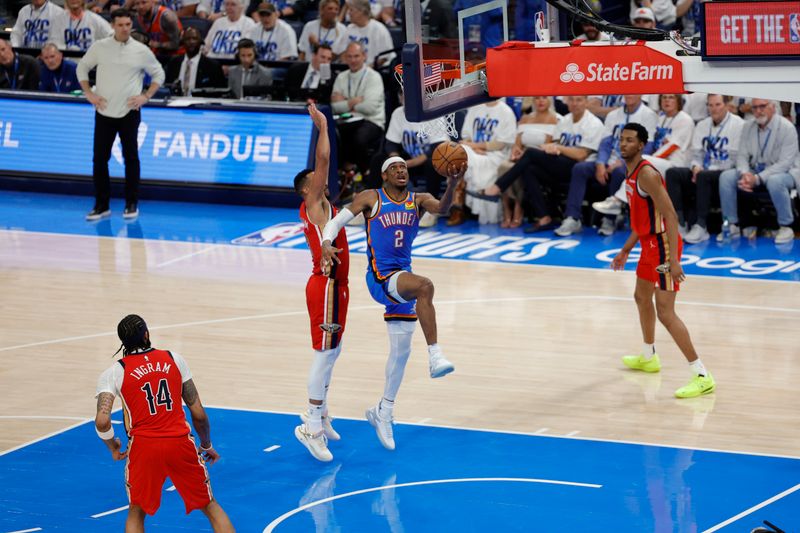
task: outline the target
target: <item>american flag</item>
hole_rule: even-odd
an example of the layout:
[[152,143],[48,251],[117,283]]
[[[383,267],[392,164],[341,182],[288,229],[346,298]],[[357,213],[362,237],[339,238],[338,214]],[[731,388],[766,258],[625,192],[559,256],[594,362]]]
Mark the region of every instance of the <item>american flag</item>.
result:
[[427,87],[432,85],[437,84],[441,81],[441,75],[442,65],[439,63],[426,64],[424,66],[424,70],[423,85]]

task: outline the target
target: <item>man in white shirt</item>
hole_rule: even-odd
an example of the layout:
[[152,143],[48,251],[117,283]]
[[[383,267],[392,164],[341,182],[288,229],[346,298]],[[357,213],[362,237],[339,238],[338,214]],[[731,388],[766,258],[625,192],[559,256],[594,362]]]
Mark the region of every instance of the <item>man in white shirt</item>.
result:
[[11,33],[10,40],[13,47],[18,48],[36,48],[41,49],[46,43],[54,38],[52,29],[56,22],[64,13],[63,9],[49,0],[31,0],[30,4],[20,9],[14,26]]
[[[794,232],[792,226],[794,219],[791,202],[791,190],[795,188],[794,178],[789,172],[798,154],[798,133],[794,126],[777,112],[775,101],[752,98],[751,109],[755,119],[746,123],[742,130],[740,147],[735,168],[724,171],[720,176],[719,190],[723,216],[729,222],[730,236],[737,239],[740,235],[737,197],[740,190],[745,194],[742,199],[752,201],[752,193],[758,190],[767,190],[775,208],[779,229],[775,237],[775,244],[784,244],[794,240]],[[718,237],[718,241],[724,240],[722,232]]]
[[[111,15],[114,35],[95,42],[79,62],[77,71],[78,79],[87,99],[96,108],[93,157],[93,176],[95,188],[95,206],[85,218],[91,222],[110,216],[110,181],[108,163],[115,138],[119,134],[125,166],[125,206],[123,217],[131,220],[138,216],[138,188],[140,176],[140,168],[138,152],[138,129],[141,118],[140,109],[155,93],[164,82],[165,77],[163,69],[149,48],[131,38],[132,14],[124,9],[117,9]],[[89,72],[97,66],[95,91],[89,84]],[[142,90],[145,71],[153,81],[143,95]]]
[[354,163],[362,174],[366,174],[371,159],[380,147],[385,125],[385,104],[384,85],[381,76],[366,64],[366,53],[360,43],[351,42],[345,50],[344,59],[350,69],[339,74],[335,79],[331,99],[333,113],[353,115],[347,121],[339,122],[337,126],[340,136],[340,165],[344,167]]
[[109,37],[113,32],[108,22],[96,13],[85,10],[85,0],[66,0],[66,9],[54,22],[52,30],[52,40],[60,49],[84,52],[97,40]]
[[297,35],[291,26],[286,22],[280,19],[275,5],[268,2],[262,2],[258,7],[260,23],[252,28],[248,36],[256,45],[257,57],[259,61],[292,60],[297,58]]
[[[727,104],[732,101],[732,97],[718,94],[708,94],[707,105],[710,116],[698,123],[694,130],[688,164],[675,166],[666,171],[665,177],[668,191],[678,216],[680,226],[685,229],[694,218],[695,220],[690,229],[683,237],[686,242],[692,244],[708,240],[710,236],[707,230],[707,218],[713,197],[717,195],[720,175],[723,171],[734,167],[739,147],[741,133],[744,122],[739,116],[729,112]],[[694,211],[684,200],[691,198],[694,191],[696,196]]]
[[340,8],[339,0],[322,0],[319,5],[319,18],[306,23],[300,36],[298,44],[299,58],[304,60],[311,55],[315,45],[324,44],[328,45],[336,56],[340,55],[344,50],[348,42],[346,35],[346,27],[337,20]]
[[234,59],[237,52],[237,46],[240,39],[247,36],[256,25],[255,21],[244,15],[244,8],[242,0],[224,0],[225,16],[218,19],[213,23],[206,37],[205,44],[205,52],[207,57],[218,59]]
[[513,111],[502,98],[491,102],[468,108],[461,134],[461,144],[468,156],[468,167],[464,177],[465,189],[464,193],[457,190],[457,196],[454,200],[450,218],[447,223],[450,227],[465,222],[463,204],[467,206],[473,214],[478,216],[480,224],[499,223],[501,216],[501,203],[476,197],[469,193],[477,193],[493,183],[497,178],[497,171],[501,163],[508,159],[512,146],[516,139],[516,117]]
[[[348,41],[361,43],[367,55],[367,64],[374,65],[379,54],[391,51],[394,47],[391,35],[384,25],[371,18],[370,3],[366,0],[348,0],[351,23],[347,26],[346,35]],[[387,64],[393,60],[396,54],[382,54],[377,66]]]
[[[545,198],[541,188],[542,183],[549,183],[552,188],[557,188],[572,179],[572,171],[577,164],[586,161],[591,163],[595,158],[604,130],[603,122],[588,110],[588,96],[567,96],[566,101],[570,111],[556,126],[553,141],[536,148],[528,148],[509,171],[502,175],[493,186],[487,188],[485,194],[494,196],[509,188],[521,176],[525,181],[525,196],[531,206],[534,216],[538,221],[524,231],[531,233],[546,229],[550,224],[555,210],[555,203],[552,199],[548,202]],[[581,195],[576,208],[568,201],[567,214],[580,218]]]

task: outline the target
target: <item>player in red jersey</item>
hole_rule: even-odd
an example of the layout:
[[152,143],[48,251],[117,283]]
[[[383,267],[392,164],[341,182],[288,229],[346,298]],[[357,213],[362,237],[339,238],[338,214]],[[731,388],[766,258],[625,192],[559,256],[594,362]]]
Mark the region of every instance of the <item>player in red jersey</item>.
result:
[[[651,164],[642,159],[642,152],[648,139],[647,129],[636,123],[627,123],[620,135],[620,152],[627,165],[626,190],[629,203],[632,232],[621,250],[614,258],[611,265],[614,270],[623,270],[629,254],[638,241],[641,247],[641,255],[636,272],[637,280],[634,297],[638,308],[644,343],[642,354],[623,356],[623,363],[630,368],[647,372],[659,372],[661,365],[654,345],[656,315],[669,332],[689,363],[693,377],[687,385],[676,390],[675,396],[679,398],[691,398],[712,392],[715,387],[714,379],[698,357],[685,324],[675,313],[675,301],[680,284],[685,278],[680,262],[682,250],[682,240],[678,232],[678,218],[667,192],[664,178]],[[655,308],[652,302],[655,294]]]
[[345,230],[341,230],[335,238],[335,246],[343,250],[340,255],[341,262],[324,275],[321,260],[322,229],[338,212],[328,199],[328,181],[330,150],[329,132],[326,117],[311,103],[307,109],[318,131],[314,169],[306,169],[297,174],[294,181],[295,190],[303,199],[300,209],[300,217],[303,222],[305,235],[312,256],[313,270],[306,287],[306,295],[314,356],[308,379],[309,408],[301,416],[303,424],[296,427],[295,436],[315,458],[321,461],[331,461],[333,457],[328,448],[327,440],[340,440],[338,433],[333,429],[327,407],[326,399],[334,365],[341,351],[341,340],[345,329],[348,301],[349,250]]
[[[118,325],[118,335],[122,342],[123,358],[115,363],[100,376],[97,387],[96,431],[116,460],[127,458],[126,483],[130,505],[126,525],[126,533],[144,531],[145,514],[155,514],[159,507],[164,481],[168,476],[183,499],[187,513],[199,508],[207,517],[216,533],[234,532],[234,528],[223,509],[213,498],[205,463],[213,464],[220,457],[211,444],[209,422],[186,362],[179,354],[151,348],[149,332],[143,319],[136,315],[128,315]],[[127,451],[121,449],[120,438],[115,438],[110,416],[116,395],[122,399],[125,426],[129,439]],[[194,427],[200,439],[200,453],[197,449],[182,408],[184,401],[190,411]]]

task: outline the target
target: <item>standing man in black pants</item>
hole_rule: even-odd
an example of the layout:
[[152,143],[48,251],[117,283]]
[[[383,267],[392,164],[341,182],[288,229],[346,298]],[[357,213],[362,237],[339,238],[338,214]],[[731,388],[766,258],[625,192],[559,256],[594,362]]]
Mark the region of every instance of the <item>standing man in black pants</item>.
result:
[[[116,135],[119,134],[125,166],[125,202],[124,219],[135,219],[138,215],[138,190],[140,175],[137,136],[141,118],[140,109],[153,95],[164,82],[165,75],[163,69],[148,47],[130,38],[132,26],[132,15],[126,9],[118,9],[111,13],[113,36],[95,42],[79,62],[77,70],[78,78],[87,100],[96,108],[93,155],[93,176],[95,188],[95,205],[85,218],[91,222],[110,216],[110,181],[108,165]],[[89,84],[89,72],[97,66],[95,91]],[[144,72],[150,75],[152,82],[146,92],[142,92]]]

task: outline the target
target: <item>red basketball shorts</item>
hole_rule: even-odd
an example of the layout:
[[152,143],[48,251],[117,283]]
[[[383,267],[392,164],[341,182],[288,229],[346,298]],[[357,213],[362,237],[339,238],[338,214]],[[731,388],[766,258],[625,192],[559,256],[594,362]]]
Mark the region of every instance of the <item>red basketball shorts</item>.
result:
[[680,284],[667,272],[663,273],[657,271],[657,267],[669,263],[676,253],[678,262],[682,255],[683,241],[679,236],[677,250],[671,249],[665,233],[660,234],[640,236],[641,254],[636,272],[637,277],[652,282],[662,290],[678,292]]
[[349,296],[347,282],[331,279],[321,275],[312,275],[309,279],[306,289],[307,306],[310,320],[310,326],[313,348],[318,351],[332,349],[338,347],[345,329]]
[[129,453],[126,466],[126,481],[129,500],[130,504],[140,506],[150,516],[159,509],[165,479],[169,477],[184,501],[187,514],[196,509],[201,509],[207,506],[213,498],[206,468],[204,462],[199,456],[193,439],[189,435],[181,437],[173,437],[165,438],[137,436],[132,438],[129,444]]

